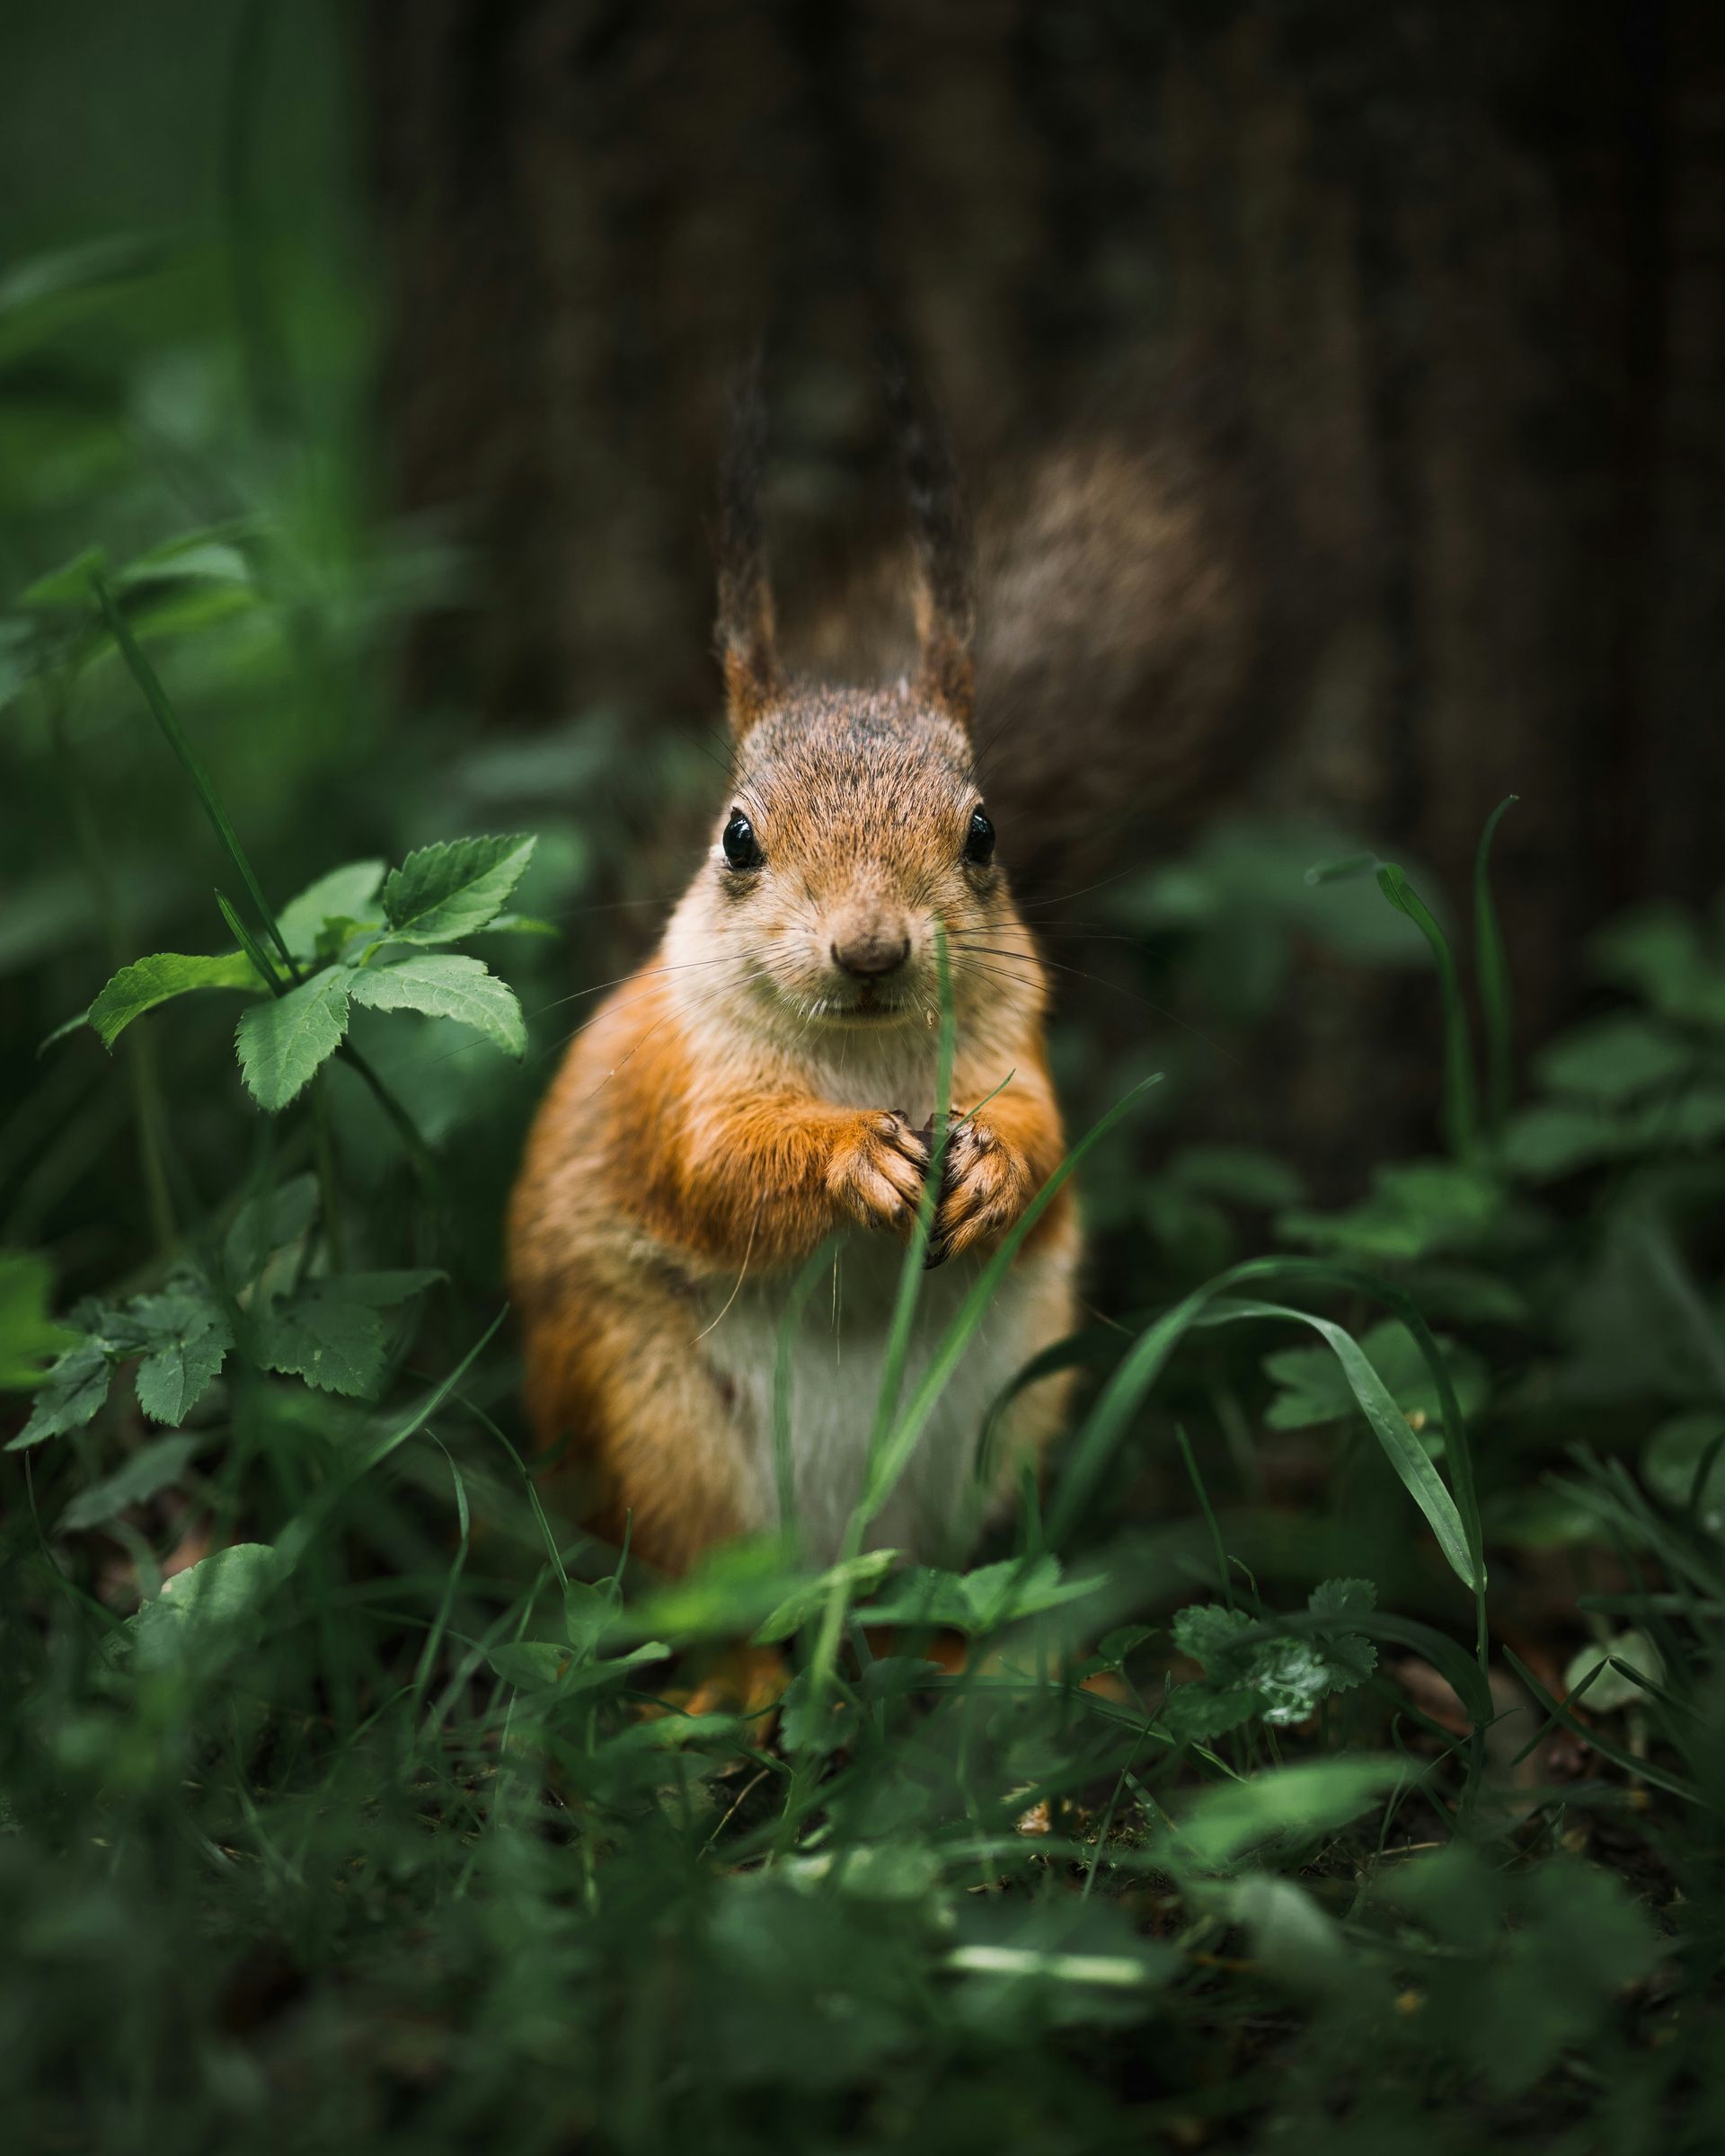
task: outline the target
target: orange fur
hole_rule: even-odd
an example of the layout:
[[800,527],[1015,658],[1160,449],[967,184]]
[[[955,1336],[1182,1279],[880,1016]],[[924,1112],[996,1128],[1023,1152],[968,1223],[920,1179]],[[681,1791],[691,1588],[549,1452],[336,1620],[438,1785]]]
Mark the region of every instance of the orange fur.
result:
[[[974,831],[979,803],[969,730],[970,611],[963,523],[950,499],[950,474],[924,436],[912,463],[924,590],[923,663],[895,687],[851,690],[783,682],[751,471],[761,418],[746,399],[742,442],[726,467],[719,634],[738,761],[712,850],[675,912],[655,959],[608,1000],[571,1046],[534,1126],[510,1208],[511,1285],[525,1331],[528,1413],[543,1444],[563,1440],[593,1476],[603,1522],[655,1563],[680,1569],[721,1538],[775,1524],[783,1499],[769,1383],[782,1351],[795,1362],[791,1501],[810,1546],[829,1549],[861,1484],[892,1296],[891,1242],[910,1233],[930,1162],[944,945],[957,1045],[951,1128],[931,1246],[931,1328],[1054,1171],[1063,1139],[1044,1055],[1045,975],[1000,870]],[[1078,1230],[1064,1190],[1024,1244],[876,1529],[926,1560],[958,1525],[982,1418],[1015,1368],[1072,1328]],[[854,1239],[833,1272],[831,1340],[814,1325],[778,1339],[778,1314],[797,1268],[837,1229]],[[1018,1395],[1008,1412],[998,1490],[1057,1425],[1066,1386],[1056,1378]]]

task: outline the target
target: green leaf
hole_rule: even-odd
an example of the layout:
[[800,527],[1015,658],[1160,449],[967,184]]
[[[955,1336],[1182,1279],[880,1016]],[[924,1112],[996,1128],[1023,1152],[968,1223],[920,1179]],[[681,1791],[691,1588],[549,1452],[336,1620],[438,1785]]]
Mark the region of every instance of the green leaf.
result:
[[562,1697],[570,1697],[621,1679],[634,1668],[668,1659],[671,1649],[663,1642],[649,1641],[617,1657],[579,1663],[572,1648],[560,1643],[524,1642],[505,1644],[490,1650],[487,1659],[497,1674],[527,1692],[552,1691]]
[[1665,1662],[1650,1638],[1641,1630],[1630,1630],[1579,1649],[1567,1665],[1563,1681],[1564,1694],[1573,1694],[1586,1686],[1579,1704],[1591,1712],[1608,1713],[1645,1702],[1651,1696],[1648,1686],[1612,1665],[1619,1663],[1657,1686],[1664,1683]]
[[[1650,1489],[1669,1507],[1686,1512],[1694,1505],[1701,1525],[1712,1535],[1725,1532],[1725,1411],[1710,1409],[1687,1411],[1664,1421],[1649,1440],[1641,1458],[1641,1474]],[[1705,1467],[1704,1480],[1698,1492],[1696,1483]]]
[[90,578],[108,567],[105,549],[88,546],[54,570],[36,579],[19,594],[18,604],[28,608],[38,609],[69,606],[84,613],[91,605]]
[[1045,1554],[1028,1566],[1021,1560],[1008,1560],[962,1575],[930,1568],[910,1567],[897,1577],[885,1598],[857,1612],[858,1617],[870,1623],[950,1627],[973,1635],[990,1631],[1092,1594],[1101,1582],[1092,1574],[1070,1581],[1063,1580],[1057,1559]]
[[1204,1682],[1169,1686],[1162,1705],[1161,1718],[1167,1733],[1180,1742],[1202,1743],[1221,1736],[1263,1712],[1266,1702],[1262,1692],[1254,1684],[1225,1685]]
[[410,854],[402,868],[391,871],[383,887],[384,908],[394,941],[429,944],[456,941],[490,924],[500,912],[528,863],[535,841],[529,835],[472,837],[429,846]]
[[257,1197],[247,1200],[235,1215],[223,1245],[223,1265],[228,1279],[236,1291],[244,1289],[264,1272],[276,1252],[300,1244],[317,1216],[320,1200],[316,1178],[305,1172]]
[[566,1581],[563,1591],[564,1627],[568,1644],[578,1658],[591,1657],[604,1633],[615,1624],[618,1613],[618,1599],[614,1580],[597,1585],[581,1581]]
[[341,866],[315,880],[283,907],[277,922],[288,949],[296,958],[317,958],[319,934],[326,922],[339,917],[359,921],[376,912],[372,904],[385,878],[385,864],[380,861],[358,861]]
[[0,278],[0,358],[10,360],[52,338],[169,261],[170,243],[159,237],[117,235],[31,257]]
[[31,1391],[44,1381],[55,1358],[77,1345],[78,1334],[51,1320],[49,1300],[53,1271],[46,1259],[31,1252],[0,1251],[0,1389]]
[[1266,1209],[1295,1206],[1305,1194],[1301,1178],[1293,1166],[1264,1150],[1242,1144],[1206,1144],[1186,1146],[1173,1156],[1165,1171],[1169,1180],[1184,1188],[1246,1206]]
[[512,991],[475,958],[447,952],[430,952],[381,968],[355,969],[348,978],[353,1002],[383,1011],[408,1009],[468,1025],[518,1058],[526,1051],[526,1029],[519,1005]]
[[1316,1614],[1343,1617],[1361,1617],[1368,1614],[1376,1608],[1376,1590],[1374,1581],[1362,1578],[1334,1578],[1323,1582],[1313,1589],[1308,1598],[1308,1608]]
[[55,1531],[59,1533],[81,1533],[102,1524],[133,1506],[143,1503],[180,1479],[198,1447],[196,1438],[168,1436],[148,1442],[138,1448],[117,1471],[92,1485],[69,1502],[61,1515]]
[[155,1296],[138,1298],[128,1309],[147,1349],[137,1373],[137,1392],[141,1408],[155,1421],[176,1426],[183,1420],[220,1371],[233,1338],[226,1315],[203,1291],[181,1286]]
[[1602,975],[1634,990],[1666,1016],[1712,1030],[1725,1029],[1725,963],[1706,946],[1695,921],[1675,903],[1657,902],[1634,910],[1608,926],[1596,940],[1595,956]]
[[314,1388],[356,1397],[374,1397],[384,1375],[386,1339],[384,1323],[370,1306],[341,1295],[338,1283],[313,1283],[277,1307],[260,1326],[259,1351],[266,1367],[301,1377]]
[[1403,1763],[1387,1757],[1337,1757],[1283,1767],[1247,1780],[1232,1780],[1210,1786],[1194,1798],[1180,1817],[1177,1835],[1170,1835],[1165,1845],[1171,1861],[1182,1869],[1193,1863],[1204,1869],[1226,1869],[1250,1849],[1269,1842],[1304,1842],[1347,1825],[1406,1778]]
[[1610,1158],[1623,1150],[1626,1135],[1620,1122],[1597,1106],[1564,1102],[1536,1104],[1511,1117],[1505,1127],[1499,1153],[1502,1165],[1512,1173],[1535,1183],[1566,1176]]
[[128,1024],[146,1012],[179,995],[198,990],[229,989],[261,993],[266,986],[248,956],[239,951],[217,956],[192,956],[165,952],[140,959],[115,974],[99,993],[86,1013],[90,1024],[110,1049]]
[[1694,1070],[1695,1052],[1680,1038],[1642,1018],[1626,1014],[1609,1018],[1563,1038],[1538,1056],[1535,1070],[1547,1088],[1610,1107],[1681,1082]]
[[[1209,1681],[1205,1687],[1183,1686],[1169,1694],[1171,1732],[1190,1737],[1219,1734],[1255,1711],[1272,1726],[1304,1721],[1330,1693],[1358,1684],[1376,1668],[1376,1652],[1368,1641],[1354,1633],[1266,1634],[1263,1622],[1246,1613],[1214,1605],[1194,1605],[1179,1612],[1172,1630],[1179,1650],[1202,1665]],[[1208,1694],[1216,1705],[1208,1710],[1199,1691]],[[1336,1583],[1356,1590],[1369,1583]],[[1369,1613],[1369,1598],[1357,1613]]]
[[896,1560],[896,1552],[889,1550],[866,1552],[842,1562],[801,1583],[777,1604],[752,1636],[756,1644],[773,1644],[789,1638],[825,1608],[834,1586],[843,1584],[854,1592],[870,1590],[890,1571]]
[[1382,863],[1376,870],[1376,881],[1384,897],[1394,908],[1414,922],[1427,939],[1438,968],[1444,1021],[1445,1051],[1445,1125],[1452,1153],[1463,1162],[1471,1156],[1477,1142],[1478,1111],[1467,1017],[1452,952],[1444,932],[1396,863]]
[[[1344,1369],[1327,1348],[1281,1349],[1264,1357],[1264,1369],[1280,1389],[1267,1409],[1265,1421],[1279,1429],[1308,1427],[1350,1416],[1358,1405]],[[1360,1339],[1359,1347],[1405,1418],[1419,1418],[1423,1424],[1441,1428],[1442,1409],[1436,1381],[1414,1337],[1401,1321],[1389,1318],[1376,1324]],[[1485,1399],[1487,1383],[1483,1363],[1469,1350],[1439,1338],[1438,1347],[1464,1414],[1472,1415]]]
[[511,912],[507,912],[497,915],[486,923],[483,932],[488,935],[505,934],[540,938],[561,939],[563,932],[555,923],[537,916]]
[[1482,1563],[1475,1561],[1457,1506],[1429,1457],[1358,1342],[1339,1325],[1288,1306],[1243,1300],[1218,1301],[1195,1318],[1194,1324],[1204,1327],[1252,1318],[1273,1318],[1302,1323],[1317,1332],[1340,1363],[1351,1394],[1373,1429],[1400,1479],[1429,1523],[1446,1560],[1464,1583],[1477,1592],[1483,1582]]
[[237,1029],[236,1046],[245,1085],[261,1107],[277,1113],[294,1100],[340,1044],[347,1029],[349,973],[332,967],[280,997],[255,1005],[243,1015]]
[[241,1543],[217,1551],[166,1582],[160,1596],[144,1605],[128,1621],[135,1669],[167,1669],[194,1654],[231,1653],[255,1641],[261,1630],[261,1607],[280,1580],[285,1568],[276,1550],[268,1544]]
[[1415,1259],[1434,1252],[1465,1251],[1491,1244],[1501,1224],[1503,1194],[1491,1178],[1451,1162],[1420,1161],[1383,1168],[1374,1172],[1372,1195],[1359,1206],[1336,1214],[1290,1213],[1280,1215],[1275,1225],[1283,1237],[1329,1250],[1385,1259]]
[[32,1413],[22,1431],[8,1443],[7,1450],[21,1450],[87,1425],[104,1403],[110,1389],[113,1366],[108,1344],[100,1337],[84,1337],[65,1353],[52,1367],[38,1390]]

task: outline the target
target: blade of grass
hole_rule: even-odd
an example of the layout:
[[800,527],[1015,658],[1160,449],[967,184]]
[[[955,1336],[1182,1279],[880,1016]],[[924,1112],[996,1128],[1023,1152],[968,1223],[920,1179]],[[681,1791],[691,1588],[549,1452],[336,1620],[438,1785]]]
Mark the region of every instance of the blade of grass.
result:
[[1520,798],[1513,793],[1501,800],[1486,822],[1476,851],[1473,889],[1475,963],[1485,1046],[1487,1130],[1495,1139],[1509,1113],[1513,1091],[1513,1011],[1509,973],[1489,876],[1490,851],[1499,820]]
[[243,848],[208,775],[175,715],[151,664],[134,638],[100,568],[91,571],[91,585],[109,631],[154,717],[190,781],[207,817],[245,886],[261,921],[279,951],[290,980],[298,980],[297,970]]
[[273,962],[222,891],[218,888],[214,894],[226,924],[273,995],[279,997],[286,993],[286,987]]
[[1438,968],[1444,1015],[1445,1042],[1445,1126],[1448,1144],[1457,1159],[1470,1162],[1477,1152],[1478,1119],[1474,1074],[1467,1020],[1454,958],[1444,932],[1395,863],[1384,863],[1377,870],[1376,882],[1389,903],[1418,926],[1431,948]]

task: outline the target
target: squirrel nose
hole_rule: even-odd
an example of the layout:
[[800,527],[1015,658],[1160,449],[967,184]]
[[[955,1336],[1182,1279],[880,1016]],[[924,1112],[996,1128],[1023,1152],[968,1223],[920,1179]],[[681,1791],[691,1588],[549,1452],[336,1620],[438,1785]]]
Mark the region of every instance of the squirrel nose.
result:
[[910,937],[902,934],[896,938],[873,932],[833,941],[829,951],[834,963],[841,971],[860,978],[874,978],[889,975],[904,964],[910,953]]

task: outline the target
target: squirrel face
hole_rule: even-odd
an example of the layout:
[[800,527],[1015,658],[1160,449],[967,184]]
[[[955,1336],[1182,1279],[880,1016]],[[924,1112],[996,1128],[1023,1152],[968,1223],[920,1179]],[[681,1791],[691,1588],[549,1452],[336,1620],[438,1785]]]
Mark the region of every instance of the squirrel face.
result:
[[[929,1024],[939,1013],[938,932],[947,936],[955,1003],[962,1009],[979,969],[963,960],[967,947],[995,943],[1017,923],[972,768],[969,735],[953,717],[906,685],[880,691],[801,686],[774,699],[740,740],[733,794],[720,821],[703,879],[701,911],[748,971],[751,994],[804,1029],[871,1029]],[[1036,971],[1027,949],[1021,974]]]
[[787,678],[779,666],[760,495],[765,425],[756,372],[740,384],[721,472],[717,641],[736,755],[732,794],[721,817],[709,862],[673,923],[672,961],[712,1006],[742,991],[792,1051],[819,1031],[887,1033],[939,1022],[939,936],[948,940],[954,1010],[960,1020],[1008,1027],[1018,1013],[1041,1009],[1043,976],[994,859],[994,834],[976,782],[970,727],[974,686],[975,552],[945,440],[895,367],[884,385],[903,451],[916,552],[916,671],[894,686],[835,688]]

